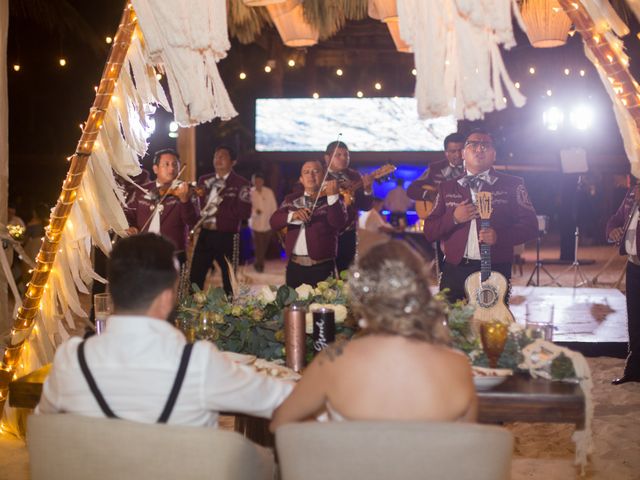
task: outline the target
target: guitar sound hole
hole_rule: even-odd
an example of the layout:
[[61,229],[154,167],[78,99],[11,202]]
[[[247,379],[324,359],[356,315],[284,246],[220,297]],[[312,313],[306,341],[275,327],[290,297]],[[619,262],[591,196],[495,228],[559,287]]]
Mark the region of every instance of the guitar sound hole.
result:
[[487,308],[493,306],[497,301],[497,293],[494,289],[490,288],[483,288],[478,291],[477,298],[478,304],[483,307]]

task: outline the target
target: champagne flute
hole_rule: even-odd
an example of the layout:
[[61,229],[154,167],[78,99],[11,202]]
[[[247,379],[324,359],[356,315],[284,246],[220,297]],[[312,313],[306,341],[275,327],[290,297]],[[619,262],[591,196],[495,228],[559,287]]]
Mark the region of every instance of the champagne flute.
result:
[[96,334],[99,335],[103,332],[108,318],[113,313],[113,305],[111,295],[108,293],[100,293],[94,295],[94,303],[95,325]]

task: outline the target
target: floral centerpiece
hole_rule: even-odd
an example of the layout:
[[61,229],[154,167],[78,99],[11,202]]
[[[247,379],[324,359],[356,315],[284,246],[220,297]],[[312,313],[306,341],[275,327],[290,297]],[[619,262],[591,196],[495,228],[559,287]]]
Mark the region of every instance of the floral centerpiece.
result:
[[[441,302],[446,313],[448,327],[450,331],[453,346],[463,351],[470,359],[473,366],[489,367],[489,360],[482,347],[480,339],[474,330],[471,321],[475,307],[460,301],[453,304],[448,304],[439,293],[435,300]],[[529,364],[523,352],[528,352],[527,347],[540,338],[538,332],[527,330],[516,322],[509,325],[507,340],[503,351],[498,360],[497,367],[519,371],[528,371],[527,365]],[[577,377],[572,362],[564,353],[560,353],[549,362],[548,369],[548,377],[559,380]]]
[[280,287],[266,286],[256,293],[247,286],[240,286],[239,291],[232,300],[228,299],[222,288],[211,288],[204,292],[196,288],[195,292],[182,300],[178,309],[177,326],[182,329],[190,340],[205,339],[212,341],[222,350],[250,354],[270,360],[284,360],[284,309],[295,303],[307,309],[307,333],[312,333],[312,310],[321,307],[328,307],[334,309],[336,321],[336,338],[350,338],[357,328],[354,321],[349,316],[344,280],[330,278],[314,287],[304,284],[295,289],[284,285]]

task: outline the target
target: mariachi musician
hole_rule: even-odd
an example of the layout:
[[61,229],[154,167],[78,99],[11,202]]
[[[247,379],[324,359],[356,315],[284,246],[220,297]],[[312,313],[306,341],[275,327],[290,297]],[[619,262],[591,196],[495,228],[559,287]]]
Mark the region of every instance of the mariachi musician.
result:
[[359,211],[369,211],[373,204],[373,193],[372,189],[373,179],[372,175],[362,175],[354,169],[349,168],[350,158],[349,150],[346,144],[338,140],[328,144],[323,158],[328,169],[327,179],[336,180],[341,190],[350,190],[351,185],[361,182],[364,188],[356,190],[352,197],[345,199],[348,218],[347,224],[338,237],[338,251],[336,259],[336,265],[338,272],[348,269],[355,257],[357,244],[356,229]]
[[195,233],[197,237],[191,262],[190,282],[198,285],[202,290],[208,272],[215,260],[221,271],[224,290],[230,297],[233,293],[229,272],[228,261],[236,270],[239,259],[239,233],[242,221],[248,219],[251,214],[251,203],[250,182],[233,171],[236,161],[236,152],[228,145],[220,145],[215,150],[213,160],[215,172],[198,178],[198,186],[204,190],[204,194],[201,198],[202,214]]
[[164,149],[156,152],[153,159],[153,171],[156,176],[156,180],[142,185],[146,193],[137,190],[127,206],[126,213],[130,227],[128,231],[129,235],[147,231],[161,234],[171,240],[176,248],[176,256],[182,265],[186,262],[186,247],[189,231],[197,222],[199,215],[198,201],[193,191],[186,182],[178,182],[177,178],[180,172],[180,161],[178,153],[172,149]]
[[270,223],[272,229],[277,231],[286,228],[285,249],[289,259],[286,270],[286,284],[294,289],[304,283],[314,286],[335,273],[335,262],[338,246],[338,236],[347,224],[348,220],[347,210],[339,194],[338,186],[336,180],[328,180],[323,185],[324,168],[320,161],[308,161],[303,164],[300,177],[304,191],[288,195],[275,213],[271,216]]
[[607,238],[611,241],[619,244],[620,254],[627,255],[626,274],[626,296],[629,338],[628,353],[623,374],[622,376],[613,380],[612,384],[617,385],[629,382],[640,382],[640,261],[639,257],[640,249],[639,209],[640,197],[639,185],[630,189],[616,212],[609,220],[606,226]]

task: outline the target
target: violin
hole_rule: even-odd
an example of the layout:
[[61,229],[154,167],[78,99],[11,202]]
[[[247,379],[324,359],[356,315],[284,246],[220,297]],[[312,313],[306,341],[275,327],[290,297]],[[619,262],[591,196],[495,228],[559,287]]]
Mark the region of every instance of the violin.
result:
[[[181,184],[173,186],[167,187],[159,187],[159,194],[161,197],[170,196],[178,196],[177,192]],[[196,186],[195,184],[189,184],[189,192],[191,196],[196,195],[197,197],[201,197],[205,196],[206,192],[204,188]]]

